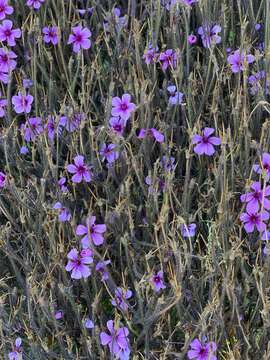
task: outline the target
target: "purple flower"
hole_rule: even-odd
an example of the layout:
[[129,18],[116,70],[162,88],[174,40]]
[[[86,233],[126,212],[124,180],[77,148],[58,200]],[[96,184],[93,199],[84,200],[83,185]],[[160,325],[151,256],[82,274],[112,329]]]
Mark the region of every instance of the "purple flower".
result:
[[95,268],[97,272],[99,272],[102,276],[102,280],[105,281],[109,279],[109,274],[107,270],[106,269],[107,265],[111,264],[111,261],[109,260],[104,260],[106,261],[101,261],[96,264],[96,268]]
[[13,22],[10,20],[4,20],[2,24],[0,26],[0,41],[3,42],[7,42],[8,45],[12,47],[16,45],[16,38],[20,38],[21,36],[21,30],[19,29],[12,29],[13,26]]
[[128,309],[128,305],[126,301],[127,300],[132,297],[133,294],[131,290],[127,289],[128,290],[125,290],[119,287],[115,289],[115,297],[111,302],[112,305],[119,308],[124,311],[127,311]]
[[83,248],[87,248],[91,246],[92,242],[93,243],[97,246],[99,246],[103,244],[104,240],[104,238],[102,234],[106,231],[106,225],[104,224],[95,224],[96,220],[96,216],[91,216],[86,219],[86,226],[82,225],[83,224],[78,225],[76,231],[76,235],[80,235],[78,236],[84,235],[81,241]]
[[161,164],[163,168],[165,171],[166,172],[170,172],[174,170],[176,166],[175,163],[175,158],[173,157],[169,157],[165,155],[166,156],[163,156],[161,160]]
[[72,271],[71,274],[71,278],[76,279],[86,278],[90,276],[91,274],[91,269],[89,268],[89,264],[93,263],[92,251],[90,249],[86,249],[82,250],[79,254],[76,249],[72,249],[68,254],[67,256],[69,260],[65,268],[68,272]]
[[69,35],[68,44],[73,44],[73,50],[76,54],[77,53],[79,52],[81,48],[84,49],[89,49],[91,46],[91,42],[89,38],[92,34],[90,30],[87,28],[86,27],[84,28],[80,25],[77,26],[72,28],[72,30],[73,34]]
[[94,327],[94,323],[91,319],[87,318],[84,320],[84,325],[86,329],[93,329]]
[[151,176],[148,175],[145,179],[145,183],[149,186],[148,188],[148,192],[151,194],[156,194],[162,191],[164,191],[165,187],[165,182],[159,178],[157,176],[156,183],[154,183],[151,177]]
[[245,54],[244,51],[241,51],[241,53],[239,49],[235,51],[233,51],[235,52],[228,56],[227,60],[230,65],[231,65],[231,69],[233,73],[237,73],[244,70],[245,66],[245,63],[249,64],[254,62],[255,61],[255,57],[253,55],[249,54]]
[[261,204],[263,208],[267,209],[268,211],[270,208],[270,200],[265,198],[266,196],[270,196],[270,186],[266,186],[266,188],[261,190],[261,186],[260,182],[253,182],[251,186],[252,192],[245,194],[241,195],[240,200],[247,203],[247,205],[246,209],[248,213],[257,213],[259,210],[259,205]]
[[205,344],[202,344],[199,339],[194,339],[190,344],[191,351],[190,349],[187,354],[189,359],[204,360],[217,360],[217,358],[214,354],[217,348],[216,343],[214,342],[209,342]]
[[141,129],[138,135],[138,138],[141,139],[145,138],[145,136],[149,136],[155,139],[157,142],[162,143],[164,142],[164,135],[154,128],[149,128],[151,129]]
[[262,156],[261,164],[255,164],[253,165],[253,169],[256,173],[260,174],[265,173],[268,180],[270,176],[270,154],[266,153],[263,153]]
[[123,135],[125,129],[126,123],[127,122],[120,117],[111,117],[109,121],[109,125],[116,135],[121,136]]
[[70,211],[59,202],[56,202],[54,206],[53,205],[53,209],[58,210],[59,212],[58,218],[60,222],[63,222],[70,221],[71,217],[71,215]]
[[221,37],[217,34],[221,32],[221,28],[220,25],[217,25],[211,26],[207,24],[204,24],[204,25],[198,28],[198,33],[201,37],[203,45],[205,48],[209,48],[214,45],[219,44],[221,41]]
[[13,351],[9,353],[9,360],[20,360],[21,358],[22,348],[21,346],[22,342],[21,338],[16,338],[15,343],[13,347]]
[[66,181],[66,177],[61,177],[58,181],[58,186],[59,186],[61,191],[63,192],[67,192],[68,190],[68,189],[65,185]]
[[74,116],[61,116],[60,118],[59,125],[63,127],[69,132],[73,132],[78,129],[79,129],[80,126],[82,121],[85,120],[85,114],[83,113],[76,113],[72,115]]
[[14,106],[14,110],[17,114],[24,113],[30,113],[32,104],[34,99],[32,95],[26,94],[25,95],[20,92],[19,91],[18,95],[12,97],[12,103]]
[[9,74],[6,72],[2,72],[4,71],[0,70],[0,81],[4,83],[4,84],[8,84],[9,82]]
[[190,237],[194,237],[196,233],[196,227],[197,227],[195,223],[191,223],[193,224],[185,225],[187,224],[182,224],[181,229],[182,236],[186,238]]
[[197,134],[193,136],[192,142],[193,144],[197,144],[194,148],[194,152],[198,154],[199,155],[206,154],[204,155],[210,156],[214,154],[215,153],[215,149],[213,145],[220,145],[221,141],[219,137],[215,137],[211,136],[214,132],[215,130],[212,128],[205,127],[203,131],[203,135],[202,136],[198,135]]
[[151,44],[150,44],[148,48],[144,53],[143,58],[146,64],[148,65],[156,62],[159,56],[158,49],[159,51],[158,47],[154,48],[153,48]]
[[36,9],[34,10],[38,10],[45,1],[46,0],[27,0],[27,5],[30,7]]
[[54,138],[56,130],[58,130],[58,133],[60,133],[60,129],[58,128],[56,123],[55,122],[55,118],[49,114],[48,119],[46,126],[47,131],[48,135],[48,137],[52,142],[54,139]]
[[132,112],[136,110],[136,106],[135,104],[130,102],[132,97],[128,94],[123,94],[122,97],[123,98],[115,97],[112,100],[112,108],[111,112],[112,116],[116,117],[120,116],[121,120],[127,121],[130,117]]
[[155,274],[153,274],[150,281],[154,287],[154,289],[157,293],[158,292],[162,289],[165,289],[166,287],[163,281],[163,271],[161,270]]
[[80,155],[77,155],[74,159],[74,164],[76,165],[70,164],[67,167],[67,171],[70,173],[74,174],[72,177],[72,181],[75,183],[79,183],[83,180],[86,182],[90,182],[91,180],[92,175],[90,170],[88,166],[84,164],[84,156]]
[[266,76],[265,71],[260,71],[256,73],[255,74],[248,77],[248,82],[250,86],[250,93],[253,95],[257,94],[259,91],[259,89],[264,88],[266,96],[267,95],[269,94],[269,82],[266,78],[265,80]]
[[28,89],[32,87],[33,85],[33,81],[30,79],[23,79],[23,87],[26,89]]
[[115,7],[110,14],[106,16],[104,21],[103,23],[104,29],[106,33],[110,33],[110,32],[114,31],[117,33],[119,33],[122,29],[126,27],[128,22],[127,16],[119,16],[121,15],[121,11],[120,8]]
[[244,227],[247,233],[253,233],[255,226],[260,233],[266,229],[266,224],[263,222],[269,219],[269,213],[265,211],[263,211],[259,213],[257,212],[252,212],[242,213],[240,216],[240,220],[244,223]]
[[24,138],[26,142],[34,141],[38,135],[40,135],[44,130],[42,123],[42,119],[38,117],[32,117],[34,118],[30,118],[25,122],[27,123],[22,124],[20,128],[21,130],[24,134]]
[[62,310],[57,310],[54,315],[55,319],[58,320],[62,319],[64,315],[64,314]]
[[188,37],[188,41],[190,45],[192,45],[196,43],[197,42],[197,38],[196,35],[190,34]]
[[58,42],[58,28],[55,26],[51,26],[49,27],[44,27],[42,30],[43,36],[44,34],[43,39],[46,44],[53,43],[51,44],[56,45]]
[[176,69],[177,63],[177,56],[175,51],[171,49],[169,49],[164,52],[160,53],[159,58],[160,63],[161,61],[162,70],[165,71],[166,71],[168,67],[171,67],[172,69]]
[[4,109],[7,105],[8,103],[6,99],[0,99],[0,118],[5,116],[5,109]]
[[17,64],[18,63],[14,60],[15,58],[16,60],[17,56],[13,51],[2,48],[0,48],[0,64],[1,72],[3,73],[7,73],[10,71],[15,69]]
[[6,15],[11,15],[13,12],[13,7],[8,5],[8,0],[0,0],[0,20],[1,20],[5,19]]
[[25,155],[29,153],[29,151],[27,147],[26,146],[22,146],[20,149],[20,154]]
[[115,144],[102,144],[100,148],[100,152],[99,152],[102,157],[102,161],[106,161],[105,160],[109,163],[107,164],[113,164],[119,157],[119,152],[114,150],[116,146]]
[[182,104],[184,94],[180,92],[178,92],[176,86],[172,85],[167,87],[168,92],[170,93],[169,102],[170,105],[178,105]]
[[262,26],[260,26],[262,25],[258,23],[256,24],[255,25],[255,30],[258,31],[260,30]]
[[115,329],[113,320],[109,320],[107,323],[107,327],[109,331],[110,335],[105,332],[101,332],[100,335],[100,340],[102,345],[104,346],[108,345],[111,353],[112,355],[116,356],[117,359],[124,360],[128,360],[129,358],[130,352],[129,345],[129,341],[128,337],[129,333],[128,329],[125,327]]
[[0,172],[0,188],[3,188],[5,186],[6,182],[6,174],[1,171]]

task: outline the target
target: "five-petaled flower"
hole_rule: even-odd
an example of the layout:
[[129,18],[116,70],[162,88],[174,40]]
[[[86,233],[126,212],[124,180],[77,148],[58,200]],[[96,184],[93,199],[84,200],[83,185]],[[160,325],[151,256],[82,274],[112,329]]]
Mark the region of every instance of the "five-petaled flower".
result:
[[23,94],[20,92],[19,91],[18,95],[14,95],[12,98],[12,103],[14,107],[14,111],[18,114],[23,113],[30,113],[32,104],[34,99],[32,95],[28,94]]
[[108,345],[110,350],[111,354],[115,356],[121,360],[128,360],[129,358],[130,352],[129,345],[129,341],[128,337],[129,333],[128,329],[125,327],[119,328],[115,328],[113,320],[109,320],[107,323],[107,327],[109,331],[110,335],[105,332],[101,332],[100,335],[100,340],[102,345],[104,346]]
[[104,224],[95,224],[96,220],[96,216],[91,216],[86,219],[86,226],[81,224],[77,226],[76,233],[76,235],[80,235],[78,236],[84,235],[81,241],[83,248],[87,248],[91,246],[92,242],[94,245],[99,246],[103,244],[104,240],[104,238],[102,234],[106,231],[106,225]]
[[21,30],[17,28],[18,29],[12,29],[13,25],[13,22],[10,20],[4,20],[2,24],[0,26],[0,41],[3,42],[7,42],[8,45],[12,47],[16,45],[16,38],[20,38],[21,36]]
[[268,153],[263,153],[262,156],[261,163],[259,164],[255,164],[253,165],[253,169],[256,173],[264,175],[265,173],[266,177],[266,179],[267,181],[270,177],[270,154]]
[[169,49],[165,51],[161,53],[160,52],[159,58],[162,68],[163,71],[166,71],[170,66],[172,69],[176,69],[177,63],[177,55],[175,51],[171,49]]
[[253,55],[249,54],[244,54],[246,53],[242,50],[240,51],[239,49],[235,51],[230,55],[229,55],[227,59],[233,73],[237,73],[244,70],[245,68],[245,63],[248,64],[250,64],[254,62],[255,61],[255,57]]
[[7,49],[1,48],[0,49],[0,68],[2,73],[7,73],[15,69],[17,64],[16,60],[17,56],[13,51]]
[[213,145],[220,145],[221,141],[219,137],[210,136],[214,133],[215,129],[206,127],[203,131],[203,135],[202,136],[197,134],[193,136],[192,142],[193,144],[197,144],[194,148],[194,152],[198,154],[199,155],[206,154],[204,155],[210,156],[214,154],[215,153],[215,149]]
[[270,209],[270,200],[265,197],[270,196],[270,185],[265,187],[266,188],[261,188],[261,186],[260,182],[253,182],[251,186],[252,191],[248,193],[241,195],[240,200],[247,203],[247,205],[246,209],[248,213],[254,213],[258,212],[260,203],[262,207],[268,210]]
[[58,218],[60,222],[65,222],[70,221],[71,217],[71,215],[70,211],[59,202],[56,202],[53,207],[53,209],[57,210],[59,214],[58,213]]
[[217,347],[215,342],[202,343],[199,339],[194,339],[190,344],[190,348],[191,348],[188,352],[188,359],[201,360],[217,360],[217,358],[215,354]]
[[240,220],[244,223],[244,227],[247,233],[250,233],[254,231],[255,227],[256,227],[259,232],[265,231],[267,225],[263,222],[269,219],[269,213],[266,211],[262,211],[260,212],[252,212],[242,213],[240,216]]
[[211,26],[208,24],[204,24],[204,25],[198,28],[198,33],[201,37],[203,45],[205,48],[209,48],[214,45],[218,44],[221,42],[221,38],[218,34],[221,32],[221,28],[220,25],[217,25]]
[[72,32],[74,33],[69,35],[68,44],[73,44],[73,50],[76,54],[77,53],[79,52],[81,48],[84,49],[89,49],[91,46],[91,42],[89,38],[90,38],[92,34],[90,30],[87,27],[83,28],[82,25],[78,25],[78,26],[72,28]]
[[12,6],[9,6],[8,1],[9,0],[0,0],[0,20],[1,20],[5,19],[6,15],[10,15],[12,14],[14,10]]
[[105,160],[109,163],[107,164],[113,164],[119,157],[119,152],[117,151],[115,151],[116,145],[114,144],[102,144],[100,148],[100,152],[99,152],[102,157],[102,161],[106,161]]
[[175,85],[171,85],[167,87],[168,92],[170,93],[169,102],[170,105],[178,105],[182,104],[183,100],[184,93],[177,91],[177,89]]
[[84,156],[80,155],[77,155],[74,159],[74,164],[69,164],[67,167],[67,171],[72,174],[74,174],[72,177],[72,181],[75,183],[79,183],[83,181],[83,180],[86,182],[90,182],[92,176],[90,168],[84,163]]
[[116,117],[121,116],[119,117],[125,121],[127,121],[130,117],[132,112],[135,111],[136,107],[137,106],[133,103],[129,101],[131,101],[131,96],[128,94],[123,94],[122,97],[123,98],[115,97],[112,100],[112,108],[111,112],[112,116]]
[[44,130],[44,128],[42,124],[42,119],[39,117],[35,117],[27,119],[27,121],[21,125],[20,129],[24,135],[24,138],[26,142],[34,141],[38,135],[42,134],[42,133]]
[[126,125],[126,121],[124,120],[119,116],[117,117],[111,117],[109,121],[109,123],[110,127],[117,136],[121,137],[123,135],[125,128]]
[[93,262],[92,251],[89,249],[85,249],[83,250],[79,253],[77,249],[73,249],[68,253],[67,258],[68,256],[68,262],[65,268],[69,273],[71,270],[71,278],[76,279],[86,278],[90,276],[91,274],[91,270],[89,266]]
[[48,27],[44,27],[42,30],[43,35],[43,39],[46,44],[53,43],[51,44],[56,45],[58,42],[58,30],[56,26],[52,26]]

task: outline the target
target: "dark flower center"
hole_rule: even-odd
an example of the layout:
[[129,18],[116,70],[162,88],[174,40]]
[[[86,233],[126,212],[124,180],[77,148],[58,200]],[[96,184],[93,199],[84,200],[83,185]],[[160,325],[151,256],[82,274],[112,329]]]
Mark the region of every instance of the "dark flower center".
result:
[[121,106],[120,107],[122,111],[126,111],[128,107],[126,103],[121,103]]
[[76,262],[76,266],[80,266],[81,264],[81,259],[77,259]]
[[265,163],[264,165],[263,163],[263,168],[266,170],[270,170],[270,164]]
[[253,213],[250,217],[250,221],[253,223],[256,223],[258,220],[258,215],[254,214]]
[[160,278],[157,274],[155,277],[154,275],[154,281],[155,283],[159,283],[161,279]]
[[119,124],[115,125],[114,126],[115,131],[121,132],[120,131],[122,130],[122,126]]
[[206,144],[209,142],[209,138],[205,136],[202,137],[202,141],[205,145]]
[[1,56],[2,61],[4,62],[8,62],[8,56],[5,54]]
[[254,192],[253,197],[258,200],[260,199],[260,192],[256,192],[258,191]]
[[208,355],[207,354],[207,349],[203,347],[200,349],[199,355],[202,356]]
[[85,167],[82,165],[81,165],[77,167],[78,171],[79,174],[83,174],[85,171]]
[[8,37],[11,35],[11,31],[12,30],[9,29],[5,30],[5,34],[7,38]]
[[79,33],[77,36],[76,34],[76,40],[77,42],[81,42],[82,41],[82,37]]

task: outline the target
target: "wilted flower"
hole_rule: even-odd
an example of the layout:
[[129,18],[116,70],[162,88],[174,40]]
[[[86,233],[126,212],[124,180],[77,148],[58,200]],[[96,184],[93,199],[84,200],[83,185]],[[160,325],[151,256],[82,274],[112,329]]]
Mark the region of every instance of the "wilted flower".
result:
[[107,270],[106,269],[107,265],[111,264],[111,261],[109,260],[104,260],[106,261],[101,261],[96,264],[96,268],[95,268],[97,272],[99,272],[102,276],[102,280],[105,281],[109,279],[109,274]]
[[248,82],[250,86],[250,93],[253,95],[257,94],[259,91],[259,89],[264,89],[266,95],[270,94],[269,93],[269,82],[266,78],[266,76],[265,71],[262,70],[248,77]]
[[32,104],[34,99],[32,95],[27,94],[23,94],[20,92],[19,91],[18,95],[13,96],[12,99],[12,103],[14,106],[14,110],[17,114],[24,113],[30,113]]
[[13,351],[9,353],[9,360],[20,360],[21,358],[22,351],[22,347],[21,346],[22,342],[21,338],[17,338],[15,341],[14,348],[13,346]]
[[174,85],[172,85],[167,87],[168,92],[170,93],[169,102],[170,105],[178,105],[182,104],[184,94],[180,92],[178,92],[176,86]]
[[170,172],[174,170],[176,166],[175,162],[175,158],[173,157],[164,155],[161,160],[161,164],[163,168],[166,172]]
[[69,164],[67,167],[67,171],[70,173],[74,174],[72,177],[72,181],[75,183],[79,183],[83,181],[83,180],[86,182],[90,182],[91,180],[91,172],[89,168],[84,162],[84,156],[80,155],[77,155],[74,159],[74,164]]
[[34,10],[38,10],[45,1],[46,0],[27,0],[27,5],[30,7],[36,9]]
[[128,309],[128,305],[126,301],[127,300],[131,298],[133,294],[131,290],[127,289],[128,290],[125,290],[119,287],[115,289],[115,297],[111,302],[112,305],[119,308],[124,311],[127,311]]
[[21,30],[19,29],[12,29],[13,26],[13,22],[10,20],[4,20],[2,24],[0,26],[0,41],[3,42],[7,42],[8,45],[12,47],[16,45],[16,38],[20,38],[21,36]]
[[6,15],[11,15],[13,12],[13,7],[8,5],[8,0],[0,0],[0,20],[1,20],[5,19]]
[[8,103],[6,99],[0,99],[0,117],[4,117],[5,115],[5,109],[4,109],[7,105]]
[[159,178],[157,176],[156,181],[157,182],[153,182],[153,181],[150,175],[149,175],[145,178],[145,182],[149,187],[148,186],[148,191],[150,194],[154,194],[159,192],[164,191],[165,187],[165,182]]
[[215,149],[213,145],[220,145],[221,141],[219,137],[210,136],[214,133],[215,129],[206,127],[203,131],[203,135],[194,135],[192,141],[193,144],[197,144],[194,148],[194,152],[198,154],[199,155],[206,154],[204,155],[210,156],[214,154],[215,153]]
[[0,172],[0,188],[3,188],[5,186],[6,182],[6,174],[1,171]]
[[45,27],[42,29],[43,37],[44,42],[48,44],[51,43],[54,45],[56,45],[58,42],[58,30],[56,26],[52,26],[48,27]]
[[169,49],[164,52],[161,52],[159,56],[159,61],[161,62],[162,70],[165,71],[166,71],[168,67],[171,67],[172,69],[176,69],[177,63],[177,56],[175,51],[171,49]]
[[109,331],[110,334],[103,332],[100,333],[100,340],[102,345],[104,346],[108,345],[111,353],[113,355],[118,359],[123,360],[128,360],[129,358],[130,352],[129,345],[129,341],[128,337],[129,333],[128,329],[125,327],[120,328],[116,329],[114,326],[114,324],[113,320],[109,320],[107,323],[107,327]]
[[162,289],[165,289],[166,287],[163,281],[163,271],[161,270],[155,274],[153,274],[150,281],[154,287],[154,289],[157,293],[158,292]]
[[204,24],[204,25],[198,28],[198,33],[201,37],[203,45],[205,48],[209,48],[214,45],[218,44],[221,42],[221,38],[218,34],[221,32],[221,28],[220,25],[217,25],[211,26],[208,24]]
[[137,106],[133,103],[129,101],[131,101],[131,96],[128,94],[124,94],[123,93],[122,98],[117,97],[113,97],[112,100],[112,108],[111,112],[112,116],[116,117],[121,116],[119,117],[125,121],[127,121],[130,117],[132,112],[135,111],[136,107]]
[[92,251],[90,249],[86,249],[82,250],[79,254],[76,249],[72,249],[68,254],[67,256],[69,260],[65,268],[66,270],[70,272],[71,270],[71,278],[76,279],[86,278],[90,276],[91,274],[91,270],[89,267],[90,264],[93,263]]
[[79,52],[81,48],[84,49],[89,49],[91,46],[91,42],[89,38],[90,38],[92,34],[90,30],[87,28],[86,27],[84,28],[80,25],[77,26],[72,28],[72,30],[73,34],[69,35],[68,44],[73,44],[73,50],[76,54],[77,53]]
[[93,243],[97,246],[99,246],[103,244],[104,240],[104,238],[102,234],[106,231],[106,225],[104,224],[95,224],[96,220],[96,216],[91,216],[86,219],[86,226],[82,225],[83,224],[78,225],[76,231],[76,235],[80,235],[78,236],[84,235],[84,236],[81,240],[81,241],[83,248],[87,248],[91,246],[92,242]]
[[245,62],[248,64],[252,63],[255,61],[255,57],[253,55],[249,54],[245,54],[244,51],[240,51],[239,49],[235,51],[230,55],[229,55],[227,59],[229,64],[231,65],[231,69],[233,73],[237,73],[244,70],[245,66]]
[[119,16],[121,15],[121,11],[120,8],[116,7],[115,7],[109,15],[105,17],[103,24],[105,31],[106,32],[110,33],[112,28],[113,29],[118,33],[124,28],[127,26],[128,20],[127,16]]
[[185,225],[187,224],[182,224],[181,229],[181,233],[183,237],[194,237],[196,233],[196,227],[197,227],[195,223],[191,223],[193,224]]
[[59,213],[58,218],[60,222],[63,222],[70,221],[71,217],[71,215],[70,211],[59,202],[56,202],[54,206],[53,205],[53,209],[58,210]]
[[260,233],[266,229],[266,224],[263,222],[269,219],[269,213],[265,211],[263,211],[259,213],[257,212],[252,212],[242,213],[240,216],[240,220],[244,223],[244,227],[247,233],[253,233],[255,226]]
[[47,132],[48,134],[48,138],[52,141],[54,140],[55,134],[60,135],[62,130],[62,129],[56,121],[55,117],[49,114],[48,119],[46,126]]
[[214,354],[216,351],[217,347],[215,342],[209,342],[205,344],[201,343],[199,339],[196,339],[191,342],[190,346],[191,350],[189,350],[187,355],[189,359],[200,360],[217,360],[217,358]]
[[32,117],[34,118],[29,118],[25,123],[21,125],[20,129],[24,134],[24,138],[26,142],[34,141],[38,135],[40,135],[44,130],[42,123],[42,119],[38,117]]
[[100,152],[99,152],[102,157],[102,161],[106,161],[105,160],[109,163],[107,164],[112,164],[117,160],[119,156],[119,152],[114,150],[116,147],[116,145],[114,144],[102,144],[100,148]]
[[60,118],[59,125],[63,127],[69,132],[73,132],[78,129],[79,129],[80,126],[82,121],[85,120],[85,114],[82,112],[78,113],[75,113],[71,116],[61,116]]
[[157,142],[162,143],[164,142],[164,135],[154,128],[149,128],[151,129],[142,129],[139,131],[138,138],[141,139],[145,138],[145,136],[149,136],[155,139]]
[[24,89],[28,89],[32,87],[33,85],[33,81],[30,79],[23,79],[23,87]]

